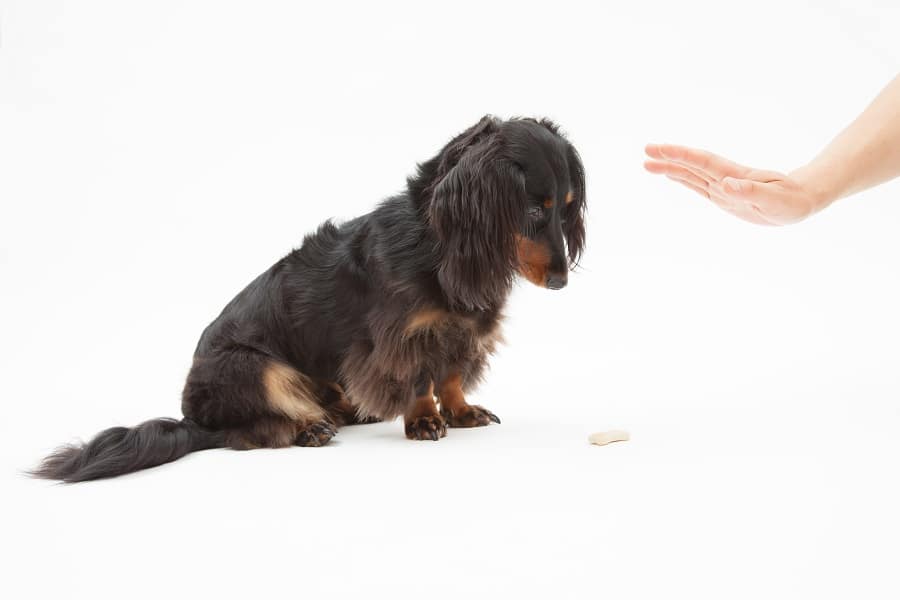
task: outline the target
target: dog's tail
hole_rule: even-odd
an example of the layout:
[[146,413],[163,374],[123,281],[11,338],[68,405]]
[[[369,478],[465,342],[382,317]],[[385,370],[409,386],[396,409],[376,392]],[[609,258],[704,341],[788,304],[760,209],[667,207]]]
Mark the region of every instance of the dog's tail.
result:
[[152,467],[176,460],[191,452],[224,446],[225,432],[205,430],[192,421],[161,418],[144,422],[133,428],[115,427],[104,430],[87,443],[62,446],[46,458],[30,474],[35,477],[60,480],[69,483],[112,477]]

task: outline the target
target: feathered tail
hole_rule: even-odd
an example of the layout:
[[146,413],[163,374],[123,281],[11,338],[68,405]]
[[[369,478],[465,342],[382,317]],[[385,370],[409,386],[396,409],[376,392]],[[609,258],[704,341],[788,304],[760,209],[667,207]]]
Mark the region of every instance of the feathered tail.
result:
[[176,460],[191,452],[224,446],[224,432],[203,429],[191,421],[162,418],[144,422],[133,428],[115,427],[104,430],[87,443],[62,446],[46,458],[29,474],[40,478],[60,480],[69,483],[112,477],[152,467]]

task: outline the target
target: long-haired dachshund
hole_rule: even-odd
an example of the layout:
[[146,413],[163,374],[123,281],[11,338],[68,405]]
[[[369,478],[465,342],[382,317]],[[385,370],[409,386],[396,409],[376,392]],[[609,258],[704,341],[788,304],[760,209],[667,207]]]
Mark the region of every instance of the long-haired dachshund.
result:
[[101,432],[87,444],[64,446],[45,459],[33,475],[72,482],[115,476],[173,461],[193,451],[222,447],[240,449],[325,445],[342,425],[403,417],[408,439],[439,440],[449,428],[482,426],[500,420],[487,409],[466,403],[465,394],[477,384],[500,337],[501,313],[517,273],[538,286],[556,290],[566,286],[568,270],[576,263],[584,247],[585,177],[578,153],[551,121],[526,119],[501,120],[488,116],[450,141],[437,156],[419,165],[405,192],[384,201],[373,212],[340,225],[327,222],[239,293],[201,335],[182,395],[183,420],[155,419],[132,428],[116,427]]

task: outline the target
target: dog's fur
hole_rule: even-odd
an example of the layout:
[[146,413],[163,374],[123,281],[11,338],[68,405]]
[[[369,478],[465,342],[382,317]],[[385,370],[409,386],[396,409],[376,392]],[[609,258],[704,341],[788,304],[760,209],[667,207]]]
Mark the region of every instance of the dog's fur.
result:
[[437,156],[419,166],[416,175],[408,179],[406,191],[381,203],[374,212],[339,225],[326,222],[300,246],[250,283],[201,334],[183,393],[183,420],[157,419],[132,428],[109,428],[84,445],[62,447],[33,471],[36,476],[72,482],[114,476],[172,461],[192,451],[215,447],[248,448],[323,445],[341,425],[404,416],[407,438],[439,440],[449,427],[477,426],[500,421],[487,409],[465,403],[465,395],[480,379],[500,337],[501,312],[517,272],[537,285],[557,289],[565,285],[568,271],[577,262],[584,245],[585,184],[583,167],[575,149],[549,120],[517,119],[504,121],[488,116],[450,141]]

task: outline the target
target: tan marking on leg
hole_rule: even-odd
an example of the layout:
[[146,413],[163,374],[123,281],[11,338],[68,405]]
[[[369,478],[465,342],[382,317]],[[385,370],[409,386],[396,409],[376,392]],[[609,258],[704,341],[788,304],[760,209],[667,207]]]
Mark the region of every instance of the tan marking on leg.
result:
[[519,272],[532,283],[540,287],[545,287],[550,260],[550,252],[545,246],[534,241],[522,235],[517,235],[517,255],[519,267]]
[[571,204],[574,198],[573,192],[569,191],[566,196],[565,199],[565,203],[566,205]]
[[310,422],[320,420],[325,416],[325,412],[317,403],[314,384],[309,378],[287,365],[273,361],[266,368],[263,375],[263,383],[265,388],[267,401],[272,410],[294,421]]
[[465,408],[469,406],[465,400],[462,388],[462,378],[460,373],[453,373],[442,382],[438,393],[441,409],[452,414],[459,414]]
[[424,395],[418,396],[405,413],[405,418],[407,419],[430,415],[438,413],[434,399],[434,384],[430,382],[428,392]]
[[500,423],[499,418],[490,411],[478,405],[471,405],[466,402],[462,389],[462,378],[460,373],[453,372],[441,383],[438,394],[440,405],[440,413],[449,427],[474,427],[485,426],[492,422]]

